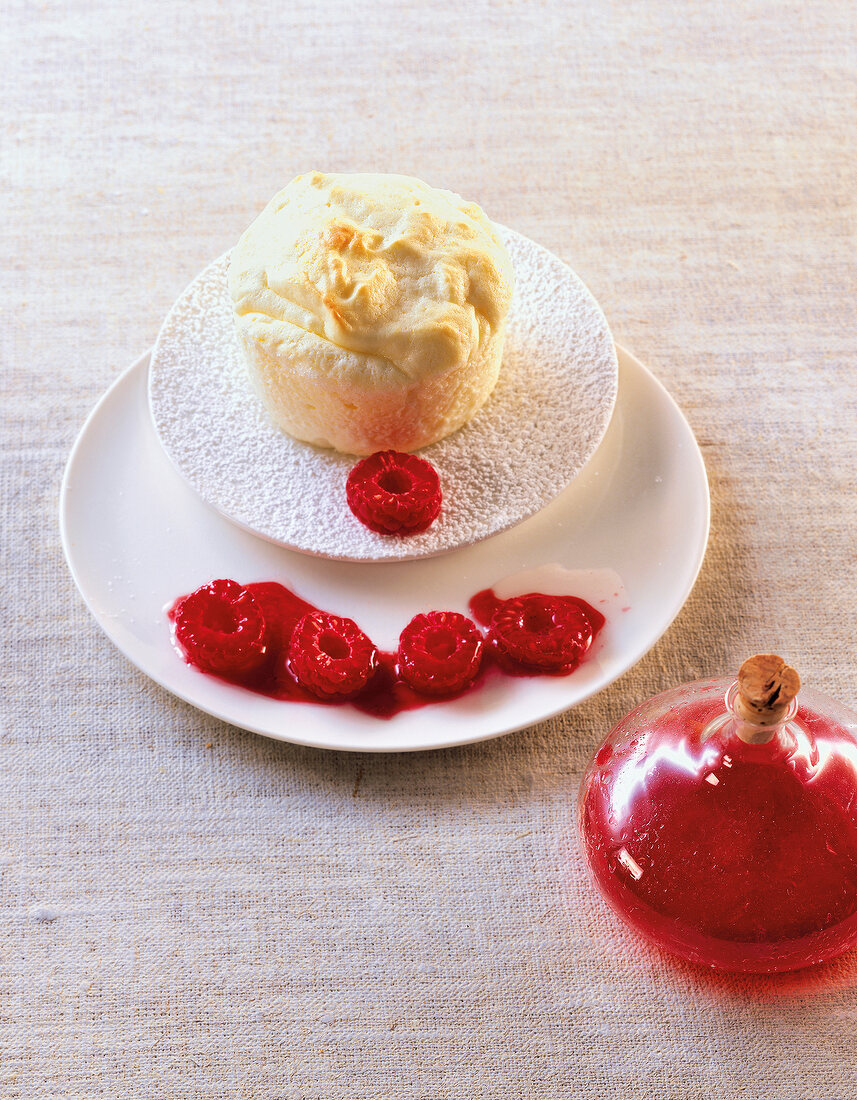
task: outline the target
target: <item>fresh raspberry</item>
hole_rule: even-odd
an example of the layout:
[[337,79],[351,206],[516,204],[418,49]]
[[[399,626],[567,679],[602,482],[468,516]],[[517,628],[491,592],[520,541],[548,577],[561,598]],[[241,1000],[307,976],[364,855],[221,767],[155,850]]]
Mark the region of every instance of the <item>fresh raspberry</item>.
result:
[[419,614],[405,627],[400,636],[398,651],[398,667],[401,678],[416,691],[432,695],[446,695],[462,690],[473,682],[480,668],[484,646],[483,636],[470,619],[455,612],[432,611],[425,614]]
[[289,651],[289,667],[300,685],[322,699],[331,700],[352,697],[365,687],[378,666],[378,651],[370,639],[350,619],[317,611],[304,615],[298,622],[292,635]]
[[572,671],[592,643],[593,628],[589,618],[578,602],[570,598],[532,593],[504,601],[494,612],[488,632],[489,643],[493,646],[501,664],[531,671],[560,673]]
[[347,502],[352,512],[365,526],[378,533],[404,535],[418,533],[427,529],[436,518],[441,508],[442,495],[437,472],[428,462],[414,455],[390,450],[376,453],[358,462],[349,473],[346,485]]
[[265,618],[251,592],[233,580],[219,579],[201,587],[181,600],[175,610],[175,639],[190,663],[204,671],[242,682],[252,679],[265,662],[269,651],[269,634]]

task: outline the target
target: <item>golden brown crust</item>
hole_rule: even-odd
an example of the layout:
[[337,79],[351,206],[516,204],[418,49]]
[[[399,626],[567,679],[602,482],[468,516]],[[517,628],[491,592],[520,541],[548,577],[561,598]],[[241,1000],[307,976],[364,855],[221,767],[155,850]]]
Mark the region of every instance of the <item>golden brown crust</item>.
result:
[[299,177],[275,196],[233,249],[228,277],[237,331],[251,378],[275,423],[298,438],[360,455],[366,448],[412,450],[435,442],[468,421],[487,398],[497,380],[514,280],[510,257],[480,207],[409,177],[390,175],[326,175],[314,173]]

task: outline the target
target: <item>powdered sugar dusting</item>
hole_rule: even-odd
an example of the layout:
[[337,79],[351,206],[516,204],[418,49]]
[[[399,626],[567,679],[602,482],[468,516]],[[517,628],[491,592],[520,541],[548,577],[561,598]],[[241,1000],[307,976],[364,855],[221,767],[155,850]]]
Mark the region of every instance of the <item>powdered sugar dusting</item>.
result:
[[405,538],[389,538],[368,530],[349,512],[344,483],[356,459],[296,441],[273,426],[251,388],[233,330],[232,311],[226,281],[228,254],[208,266],[170,309],[152,353],[149,402],[159,439],[178,470],[208,503],[232,521],[269,540],[314,555],[354,561],[404,560],[446,552],[487,538],[532,516],[563,490],[593,454],[609,422],[617,390],[617,358],[606,320],[588,290],[562,261],[527,238],[499,226],[515,267],[516,288],[510,313],[500,378],[492,396],[470,423],[446,439],[419,452],[438,469],[445,498],[441,515],[427,532]]

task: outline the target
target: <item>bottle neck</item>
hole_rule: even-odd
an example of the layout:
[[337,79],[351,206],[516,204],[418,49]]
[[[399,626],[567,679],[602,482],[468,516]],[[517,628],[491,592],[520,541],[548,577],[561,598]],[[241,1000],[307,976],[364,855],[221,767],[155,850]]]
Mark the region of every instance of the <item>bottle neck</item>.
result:
[[787,724],[796,716],[799,704],[797,696],[791,699],[786,708],[771,721],[761,723],[749,716],[742,704],[738,681],[734,681],[726,693],[725,702],[728,718],[732,720],[733,726],[732,732],[744,743],[750,745],[765,745],[778,738]]

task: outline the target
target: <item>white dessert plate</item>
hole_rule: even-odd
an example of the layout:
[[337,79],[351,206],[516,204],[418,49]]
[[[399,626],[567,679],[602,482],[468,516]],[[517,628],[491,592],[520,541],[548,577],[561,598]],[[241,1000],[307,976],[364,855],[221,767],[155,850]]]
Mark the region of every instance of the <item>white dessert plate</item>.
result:
[[403,561],[459,549],[509,528],[535,514],[565,489],[594,453],[609,423],[617,392],[617,358],[605,316],[584,284],[557,256],[512,230],[497,226],[515,266],[516,285],[508,321],[500,380],[486,403],[465,427],[419,453],[438,469],[445,498],[440,515],[427,531],[407,538],[390,538],[367,529],[348,511],[345,482],[356,458],[301,443],[275,427],[254,391],[234,333],[232,305],[227,286],[228,253],[207,267],[170,308],[151,354],[150,405],[158,436],[173,464],[205,501],[246,530],[286,547],[334,559],[356,561]]
[[[667,392],[637,360],[619,348],[619,390],[615,411],[601,445],[583,471],[557,499],[531,519],[497,536],[451,554],[414,561],[376,564],[333,561],[291,551],[249,534],[208,507],[175,470],[160,446],[149,414],[147,392],[148,353],[119,378],[91,413],[74,447],[65,472],[60,503],[61,536],[72,574],[94,617],[114,643],[142,671],[177,697],[224,721],[267,736],[304,745],[355,751],[409,751],[475,742],[538,723],[600,691],[642,657],[669,626],[689,594],[703,559],[709,528],[709,494],[703,461],[689,426]],[[183,662],[172,647],[165,608],[178,597],[217,577],[230,577],[243,583],[275,579],[322,608],[354,618],[382,649],[395,649],[398,633],[414,614],[430,609],[464,610],[476,591],[528,570],[539,571],[551,562],[581,574],[578,594],[595,602],[599,586],[617,574],[625,585],[604,593],[607,622],[594,652],[567,677],[495,677],[465,696],[379,720],[349,707],[280,702],[204,675]],[[508,583],[500,595],[537,588],[540,573]]]

